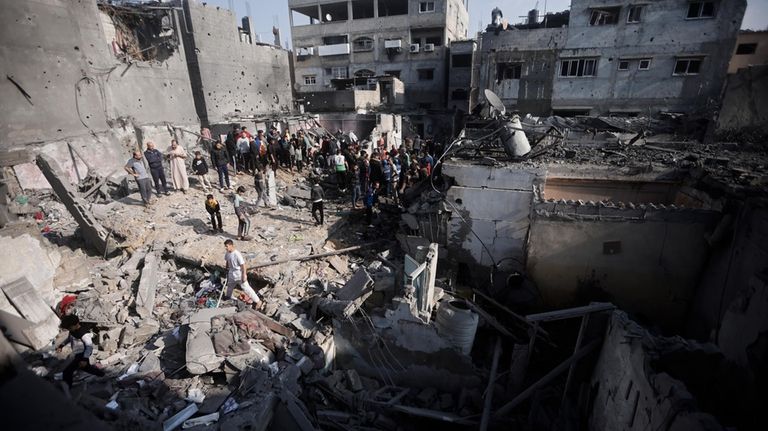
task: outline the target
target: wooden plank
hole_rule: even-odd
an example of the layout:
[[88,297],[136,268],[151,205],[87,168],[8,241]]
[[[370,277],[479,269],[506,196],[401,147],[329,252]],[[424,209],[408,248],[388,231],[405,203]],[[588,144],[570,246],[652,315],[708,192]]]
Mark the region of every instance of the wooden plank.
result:
[[536,322],[560,320],[564,319],[580,317],[586,314],[616,309],[615,305],[608,303],[593,303],[588,305],[560,310],[527,315],[526,318],[529,322]]
[[296,261],[305,261],[332,256],[349,252],[372,247],[382,242],[381,240],[374,242],[346,248],[330,252],[322,253],[299,257],[284,259],[268,262],[253,264],[247,264],[248,270],[271,266]]

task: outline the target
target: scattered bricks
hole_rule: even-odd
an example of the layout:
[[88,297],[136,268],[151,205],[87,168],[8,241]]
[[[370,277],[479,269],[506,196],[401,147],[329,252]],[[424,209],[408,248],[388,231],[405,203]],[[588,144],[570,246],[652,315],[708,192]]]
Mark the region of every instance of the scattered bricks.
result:
[[123,308],[118,311],[116,318],[117,323],[121,324],[125,324],[129,316],[129,312],[128,312],[127,308]]
[[292,327],[298,331],[301,338],[309,338],[312,336],[312,332],[315,327],[315,323],[307,319],[305,315],[301,315],[296,319],[288,324]]
[[349,390],[353,392],[358,392],[364,389],[364,387],[357,372],[353,369],[345,370],[345,378],[346,384]]
[[128,347],[134,344],[134,327],[131,325],[125,325],[122,329],[120,336],[120,346],[124,348]]

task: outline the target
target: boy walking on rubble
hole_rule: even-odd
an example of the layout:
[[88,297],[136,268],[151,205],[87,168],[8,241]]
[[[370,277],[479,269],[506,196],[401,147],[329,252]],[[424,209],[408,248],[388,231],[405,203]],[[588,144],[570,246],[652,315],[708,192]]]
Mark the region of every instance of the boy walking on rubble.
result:
[[[323,225],[324,221],[324,211],[323,206],[324,196],[324,192],[322,188],[319,183],[319,179],[316,178],[313,185],[311,189],[311,193],[312,207],[311,212],[312,216],[315,220],[316,226]],[[319,210],[319,218],[317,213]]]
[[92,335],[90,328],[86,328],[81,325],[78,317],[74,315],[64,315],[61,320],[60,327],[68,331],[69,335],[61,344],[57,346],[56,351],[60,352],[62,348],[65,344],[70,343],[74,354],[73,361],[63,370],[63,380],[67,385],[67,389],[72,388],[74,374],[77,369],[101,377],[105,375],[104,371],[90,364],[89,359],[93,351]]
[[262,302],[258,295],[249,284],[247,280],[247,271],[244,258],[240,252],[235,249],[234,243],[231,239],[227,239],[224,243],[226,251],[224,258],[226,263],[227,273],[227,288],[225,298],[230,299],[235,286],[238,286],[253,300],[254,308],[259,309]]
[[217,201],[212,194],[208,194],[206,199],[205,204],[206,211],[210,214],[212,227],[213,232],[223,232],[222,218],[221,216],[220,205]]

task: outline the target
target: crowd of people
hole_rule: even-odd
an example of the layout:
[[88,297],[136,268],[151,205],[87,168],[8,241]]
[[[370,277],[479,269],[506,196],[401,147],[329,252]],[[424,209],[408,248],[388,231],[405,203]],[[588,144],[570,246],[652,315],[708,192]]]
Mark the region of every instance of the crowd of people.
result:
[[[280,169],[302,172],[307,168],[312,170],[313,184],[311,192],[312,216],[318,226],[324,223],[324,207],[325,193],[319,182],[319,176],[325,173],[334,178],[337,192],[348,197],[353,209],[364,208],[366,224],[372,225],[374,209],[381,196],[397,201],[404,191],[416,183],[430,177],[437,157],[443,150],[442,145],[430,139],[408,138],[399,147],[387,146],[383,137],[373,141],[359,141],[353,132],[346,134],[340,130],[335,134],[325,133],[321,134],[298,130],[295,134],[272,127],[269,131],[258,130],[254,135],[245,127],[234,126],[223,141],[212,139],[206,128],[202,136],[210,146],[210,168],[216,172],[219,192],[233,191],[230,175],[251,175],[258,196],[256,206],[268,206],[269,180],[274,181],[274,175],[269,175],[269,170],[275,172]],[[165,160],[169,163],[173,188],[185,193],[189,186],[185,161],[187,157],[186,152],[174,139],[165,154],[156,149],[154,143],[149,142],[143,154],[137,151],[125,166],[126,171],[136,178],[145,205],[151,204],[151,176],[157,196],[169,193],[165,175]],[[244,199],[245,187],[241,185],[232,192],[233,206],[238,219],[238,239],[248,239],[250,224],[247,208],[250,204]],[[191,163],[191,171],[195,175],[202,190],[207,193],[214,188],[208,177],[209,167],[201,152],[196,150]],[[208,194],[204,205],[210,215],[213,231],[222,232],[220,204],[212,194]],[[141,160],[146,158],[149,169],[148,174]]]

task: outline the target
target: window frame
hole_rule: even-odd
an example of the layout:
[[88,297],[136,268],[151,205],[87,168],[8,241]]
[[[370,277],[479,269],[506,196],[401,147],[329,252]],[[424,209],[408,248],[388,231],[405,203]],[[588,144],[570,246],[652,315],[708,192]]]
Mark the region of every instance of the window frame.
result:
[[[744,42],[746,43],[741,43],[737,44],[737,45],[734,55],[755,55],[757,51],[758,43],[756,42]],[[746,47],[750,47],[752,48],[750,52],[739,52],[739,51],[742,46]]]
[[[638,70],[641,71],[645,71],[650,70],[650,69],[652,62],[652,58],[641,58],[643,59],[639,59],[638,66]],[[643,68],[643,62],[647,62],[647,66]]]
[[[619,60],[617,70],[620,71],[628,71],[630,67],[630,60]],[[622,68],[622,63],[626,63],[626,67]]]
[[[349,79],[349,68],[346,66],[332,66],[331,68],[330,79]],[[342,75],[336,72],[343,70],[344,72],[344,76],[339,76]]]
[[[519,61],[509,61],[507,62],[497,63],[497,81],[500,82],[506,80],[518,80],[522,79],[523,73],[523,62]],[[507,77],[507,71],[512,70],[511,77]]]
[[[303,75],[302,77],[304,81],[304,85],[317,85],[317,76],[316,74],[313,74],[309,75]],[[312,82],[308,82],[310,81],[310,78]]]
[[[644,5],[629,5],[627,9],[628,9],[626,23],[631,24],[636,24],[642,22],[642,16],[644,8]],[[637,14],[636,20],[631,20],[633,13],[636,10],[640,11]]]
[[613,22],[604,22],[600,23],[600,16],[596,17],[595,18],[595,14],[603,12],[603,16],[608,16],[608,12],[605,8],[595,7],[590,9],[589,27],[594,27],[610,25],[616,25],[619,23],[622,10],[622,6],[618,6],[612,7],[606,9],[617,9],[613,15]]
[[[561,78],[593,78],[598,76],[599,57],[582,57],[580,58],[568,58],[560,60],[560,71],[558,75]],[[591,62],[592,68],[591,66],[592,73],[588,75],[586,74],[587,66]],[[567,61],[568,65],[567,74],[563,75],[564,66]],[[571,74],[571,69],[575,69],[573,74]],[[575,67],[570,65],[575,63]]]
[[[688,8],[686,12],[685,19],[688,20],[711,19],[715,18],[717,14],[717,6],[715,1],[711,0],[702,0],[700,1],[690,1],[688,4]],[[703,15],[705,4],[711,5],[712,11],[711,15]],[[696,16],[691,16],[691,9],[694,5],[698,5],[698,10]]]
[[[357,38],[352,41],[352,52],[369,52],[374,50],[375,42],[373,38],[365,36],[362,36]],[[366,46],[358,46],[359,41],[363,41],[368,42]]]
[[[436,6],[435,1],[420,1],[419,4],[419,13],[434,13],[436,9]],[[432,6],[431,10],[427,8],[426,8],[422,10],[422,6],[424,5],[428,5],[431,4]]]
[[[704,57],[682,57],[676,58],[675,65],[673,71],[672,76],[695,76],[701,74],[701,67],[704,61]],[[687,62],[685,69],[685,72],[679,73],[677,71],[679,63],[684,61]],[[689,71],[692,61],[698,62],[697,70],[693,73]]]

